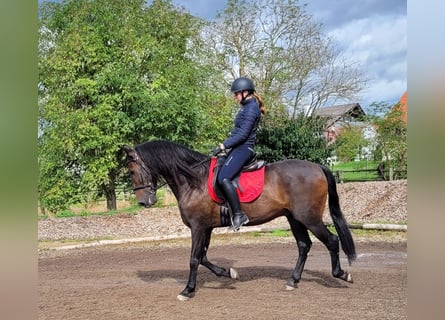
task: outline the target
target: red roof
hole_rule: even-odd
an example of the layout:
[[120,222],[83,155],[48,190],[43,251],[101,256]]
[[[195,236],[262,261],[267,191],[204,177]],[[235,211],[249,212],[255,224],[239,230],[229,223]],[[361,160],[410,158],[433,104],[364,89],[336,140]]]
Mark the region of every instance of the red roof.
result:
[[406,90],[400,99],[397,105],[396,105],[401,112],[402,113],[401,116],[403,121],[407,124],[407,116],[408,114],[407,109],[408,105],[407,96],[407,92]]

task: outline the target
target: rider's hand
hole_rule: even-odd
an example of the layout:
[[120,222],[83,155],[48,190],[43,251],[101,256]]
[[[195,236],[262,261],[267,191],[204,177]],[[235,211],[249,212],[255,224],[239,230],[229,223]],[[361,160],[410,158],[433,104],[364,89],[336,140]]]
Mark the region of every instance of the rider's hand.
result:
[[212,150],[212,154],[213,156],[217,156],[219,154],[223,151],[225,150],[225,148],[223,144],[221,143],[220,145],[216,147]]
[[211,152],[211,153],[213,156],[217,156],[221,151],[221,148],[220,150],[219,146],[215,147]]

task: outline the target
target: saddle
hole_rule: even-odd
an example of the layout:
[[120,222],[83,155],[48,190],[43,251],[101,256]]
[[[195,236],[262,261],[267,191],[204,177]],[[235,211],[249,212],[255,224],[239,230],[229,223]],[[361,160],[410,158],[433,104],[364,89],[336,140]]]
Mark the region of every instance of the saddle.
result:
[[[240,202],[251,202],[258,198],[262,191],[264,183],[264,178],[265,160],[258,160],[256,154],[255,154],[247,164],[243,167],[241,171],[232,181],[233,184],[237,190]],[[208,188],[209,194],[214,201],[222,204],[225,196],[217,182],[217,176],[220,169],[224,163],[227,157],[225,156],[220,156],[217,158],[212,158],[210,164],[208,182]]]
[[[251,202],[257,199],[262,192],[264,184],[265,160],[257,161],[256,153],[249,162],[244,166],[239,174],[232,181],[232,182],[236,188],[240,202]],[[220,214],[221,226],[230,226],[231,224],[230,215],[231,217],[230,207],[224,198],[224,194],[219,185],[216,178],[220,169],[224,163],[227,157],[225,156],[220,156],[217,158],[212,158],[209,169],[208,182],[207,181],[208,192],[213,201],[220,204]]]

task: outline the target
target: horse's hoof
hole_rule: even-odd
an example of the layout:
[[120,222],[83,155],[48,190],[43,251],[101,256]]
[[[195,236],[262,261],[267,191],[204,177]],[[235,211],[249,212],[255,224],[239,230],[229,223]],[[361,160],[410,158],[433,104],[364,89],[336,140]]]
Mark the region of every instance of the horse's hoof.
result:
[[188,301],[190,298],[186,296],[179,294],[177,297],[178,300],[183,301]]
[[335,277],[347,282],[352,283],[353,283],[353,280],[351,274],[347,272],[342,272],[342,274],[340,275],[332,275]]
[[177,297],[177,298],[179,301],[183,301],[183,302],[187,301],[192,297],[194,296],[192,295],[188,296],[182,295],[184,294],[179,294]]
[[230,268],[230,277],[233,279],[239,279],[239,275],[237,271],[238,270],[236,270],[232,268]]
[[194,297],[194,291],[188,292],[186,291],[188,290],[185,290],[181,292],[177,297],[178,300],[183,301],[187,301],[191,298]]
[[286,284],[286,288],[285,286],[286,291],[291,291],[295,289],[296,288],[296,284],[294,280],[288,280]]

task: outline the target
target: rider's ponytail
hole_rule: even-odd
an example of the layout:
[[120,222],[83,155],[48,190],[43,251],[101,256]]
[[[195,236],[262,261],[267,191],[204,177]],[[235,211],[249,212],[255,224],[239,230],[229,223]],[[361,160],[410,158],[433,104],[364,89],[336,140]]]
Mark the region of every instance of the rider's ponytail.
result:
[[257,92],[253,92],[253,96],[257,99],[261,113],[264,114],[266,113],[266,109],[263,99],[259,96]]

